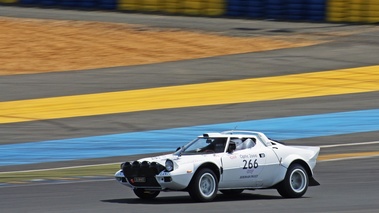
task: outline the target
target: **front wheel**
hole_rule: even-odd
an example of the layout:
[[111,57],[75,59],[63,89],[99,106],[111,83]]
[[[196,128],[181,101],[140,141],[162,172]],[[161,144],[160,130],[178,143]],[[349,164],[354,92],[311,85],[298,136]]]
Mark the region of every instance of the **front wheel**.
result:
[[188,191],[192,199],[196,201],[207,202],[211,201],[216,197],[218,189],[218,182],[217,178],[215,174],[212,170],[205,168],[199,171],[193,178],[189,187]]
[[153,199],[159,195],[160,191],[151,191],[143,189],[135,189],[133,190],[135,194],[135,195],[142,199],[147,200]]
[[298,198],[303,196],[307,190],[309,182],[308,175],[304,167],[299,164],[292,164],[288,169],[284,180],[277,186],[277,190],[282,197],[289,198]]

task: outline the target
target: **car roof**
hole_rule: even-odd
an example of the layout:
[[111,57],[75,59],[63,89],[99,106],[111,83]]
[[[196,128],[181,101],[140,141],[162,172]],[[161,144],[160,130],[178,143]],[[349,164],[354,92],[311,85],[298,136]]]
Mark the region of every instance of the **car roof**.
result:
[[264,136],[264,134],[260,132],[252,131],[243,131],[229,130],[231,131],[226,131],[219,133],[220,132],[215,132],[205,133],[198,137],[250,137],[254,136],[255,137]]
[[205,137],[203,138],[209,137],[213,138],[222,137],[227,137],[246,138],[253,137],[258,138],[267,146],[271,146],[271,142],[270,141],[264,133],[256,131],[235,130],[229,130],[218,133],[220,132],[215,132],[205,133],[198,137]]

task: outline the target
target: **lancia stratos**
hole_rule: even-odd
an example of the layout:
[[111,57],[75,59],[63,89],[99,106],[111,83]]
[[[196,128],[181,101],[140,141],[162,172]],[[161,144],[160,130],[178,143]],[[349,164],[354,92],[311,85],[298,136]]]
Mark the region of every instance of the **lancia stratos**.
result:
[[309,186],[315,186],[320,184],[315,180],[313,171],[320,148],[312,146],[290,146],[278,141],[268,138],[263,132],[249,131],[239,131],[233,130],[219,133],[207,133],[199,136],[191,142],[177,149],[174,153],[160,156],[144,158],[136,161],[122,163],[120,170],[115,173],[115,177],[118,182],[131,188],[137,197],[144,199],[152,199],[156,197],[163,191],[186,191],[194,201],[205,202],[214,200],[217,195],[218,191],[226,195],[238,195],[245,190],[268,189],[276,189],[283,198],[299,198],[305,194]]

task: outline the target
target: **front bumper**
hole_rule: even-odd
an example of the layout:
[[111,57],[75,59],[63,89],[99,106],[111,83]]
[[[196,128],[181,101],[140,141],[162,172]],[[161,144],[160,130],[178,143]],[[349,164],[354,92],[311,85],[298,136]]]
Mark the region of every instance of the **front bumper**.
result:
[[[171,172],[166,172],[164,167],[162,165],[155,163],[144,162],[140,163],[133,162],[130,166],[124,164],[123,168],[115,173],[115,177],[118,182],[133,189],[140,188],[153,190],[168,191],[173,190],[175,191],[184,190],[189,184],[193,175],[193,169],[190,165],[184,166]],[[151,163],[154,166],[150,167]],[[148,167],[145,165],[149,165]]]

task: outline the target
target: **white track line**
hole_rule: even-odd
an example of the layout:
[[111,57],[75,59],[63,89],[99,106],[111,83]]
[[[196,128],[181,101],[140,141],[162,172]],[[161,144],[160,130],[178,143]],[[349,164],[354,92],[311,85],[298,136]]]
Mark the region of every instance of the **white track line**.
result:
[[371,155],[369,156],[363,156],[349,157],[341,158],[331,159],[318,161],[318,163],[326,162],[341,161],[346,160],[361,159],[365,159],[370,158],[379,157],[379,155]]
[[368,142],[354,143],[338,144],[330,145],[318,146],[321,148],[332,148],[336,147],[351,146],[367,145],[379,144],[379,141],[371,141],[373,142]]

